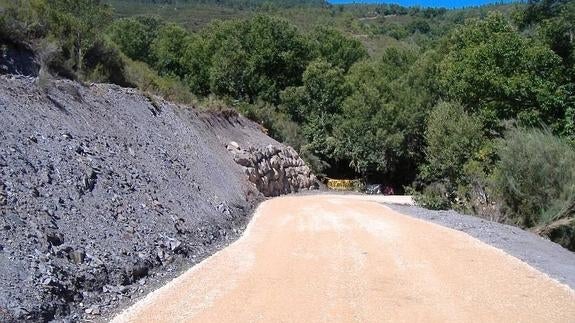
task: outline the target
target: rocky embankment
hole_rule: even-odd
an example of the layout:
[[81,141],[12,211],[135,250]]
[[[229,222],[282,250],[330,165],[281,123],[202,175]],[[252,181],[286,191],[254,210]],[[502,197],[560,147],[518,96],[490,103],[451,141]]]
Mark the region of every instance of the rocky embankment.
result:
[[292,147],[282,147],[275,145],[269,145],[263,148],[250,147],[246,149],[242,149],[237,142],[233,141],[226,147],[234,156],[234,160],[240,165],[244,167],[244,171],[250,182],[254,184],[258,191],[262,192],[266,196],[275,196],[299,191],[303,189],[313,189],[318,188],[317,180],[309,168]]
[[[0,287],[0,322],[57,320],[74,321],[95,319],[131,302],[148,290],[151,283],[175,275],[176,271],[199,261],[235,239],[245,227],[252,209],[264,197],[315,186],[313,177],[294,151],[266,136],[255,123],[232,113],[202,113],[193,108],[175,105],[158,98],[144,95],[136,90],[101,84],[85,86],[69,81],[57,81],[40,87],[36,78],[0,76]],[[248,172],[227,148],[232,140],[240,147],[249,147]]]

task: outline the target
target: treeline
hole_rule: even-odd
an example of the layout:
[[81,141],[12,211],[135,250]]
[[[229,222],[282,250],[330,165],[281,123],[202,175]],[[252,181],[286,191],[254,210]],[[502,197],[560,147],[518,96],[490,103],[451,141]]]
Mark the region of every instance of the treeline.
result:
[[326,6],[329,4],[324,0],[283,0],[279,1],[269,0],[114,0],[112,1],[117,3],[122,2],[134,3],[151,4],[163,4],[172,5],[199,4],[216,5],[239,9],[255,9],[265,7],[270,7],[286,8],[302,6]]
[[424,47],[404,43],[387,48],[379,57],[370,57],[361,42],[325,25],[304,33],[285,20],[262,15],[243,20],[217,21],[195,33],[153,17],[134,17],[115,20],[103,33],[99,26],[110,19],[110,9],[93,0],[24,1],[2,14],[2,38],[35,39],[40,57],[51,73],[63,75],[68,73],[79,79],[106,81],[129,84],[181,101],[202,100],[223,102],[264,125],[272,136],[295,147],[320,175],[354,177],[414,191],[420,203],[431,208],[457,208],[528,227],[537,226],[575,215],[575,93],[574,40],[575,4],[570,1],[534,1],[509,15],[493,12],[481,18],[457,22],[440,37],[430,36]]

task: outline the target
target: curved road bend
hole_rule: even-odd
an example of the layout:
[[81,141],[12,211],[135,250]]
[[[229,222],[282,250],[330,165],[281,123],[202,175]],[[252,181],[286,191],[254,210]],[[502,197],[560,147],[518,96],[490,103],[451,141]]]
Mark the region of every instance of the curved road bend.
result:
[[260,206],[242,238],[148,296],[116,317],[113,322],[397,322],[575,322],[575,292],[551,279],[524,263],[463,233],[399,214],[380,204],[360,199],[338,196],[320,195],[275,198]]

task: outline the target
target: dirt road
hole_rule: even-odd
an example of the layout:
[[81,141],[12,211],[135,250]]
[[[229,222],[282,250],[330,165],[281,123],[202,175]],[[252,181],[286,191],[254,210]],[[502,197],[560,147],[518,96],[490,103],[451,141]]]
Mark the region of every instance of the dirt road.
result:
[[322,195],[278,198],[262,203],[242,238],[145,298],[114,319],[115,322],[403,322],[423,321],[492,322],[575,322],[575,291],[556,282],[522,262],[463,233],[399,214],[378,203],[346,197]]

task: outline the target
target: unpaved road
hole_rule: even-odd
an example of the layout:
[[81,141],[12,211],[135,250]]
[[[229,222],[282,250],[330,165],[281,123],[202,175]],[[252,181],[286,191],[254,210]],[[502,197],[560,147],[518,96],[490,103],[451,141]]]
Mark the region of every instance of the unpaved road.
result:
[[114,319],[115,322],[382,322],[444,321],[473,322],[575,322],[575,292],[520,261],[463,233],[403,215],[375,202],[346,197],[322,195],[277,198],[262,203],[242,238],[145,298]]

